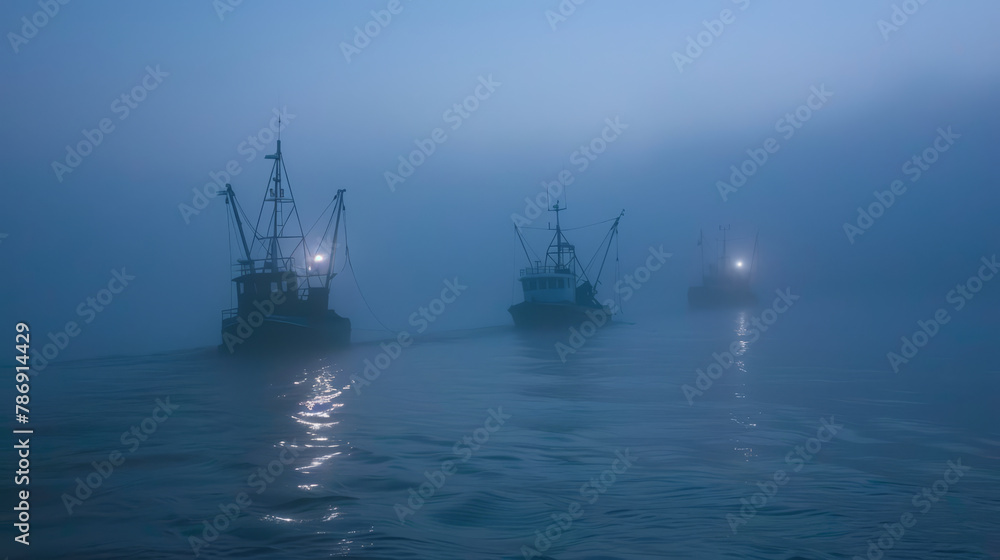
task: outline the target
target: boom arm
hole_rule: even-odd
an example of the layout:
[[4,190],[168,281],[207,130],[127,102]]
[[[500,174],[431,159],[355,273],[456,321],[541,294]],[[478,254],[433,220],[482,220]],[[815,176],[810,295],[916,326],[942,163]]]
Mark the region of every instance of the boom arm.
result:
[[608,246],[602,259],[602,262],[598,272],[595,278],[596,282],[600,283],[600,277],[610,249],[615,233],[616,235],[619,222],[625,211],[622,210],[621,214],[616,218],[609,232]]
[[[251,261],[250,250],[244,233],[242,224],[237,207],[236,200],[236,196],[230,184],[227,182],[226,187],[227,204],[231,205],[232,210],[243,247],[246,261]],[[251,273],[253,269],[251,265]]]

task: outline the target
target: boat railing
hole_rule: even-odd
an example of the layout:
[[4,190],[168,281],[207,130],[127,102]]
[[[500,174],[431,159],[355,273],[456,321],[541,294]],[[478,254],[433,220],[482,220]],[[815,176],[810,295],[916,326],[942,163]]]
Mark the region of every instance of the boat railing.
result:
[[253,274],[266,274],[274,272],[284,273],[291,272],[304,283],[314,281],[317,279],[323,280],[326,274],[319,270],[312,270],[311,268],[301,269],[294,268],[294,259],[290,258],[279,259],[279,265],[276,271],[271,265],[272,263],[270,259],[256,259],[252,261],[241,260],[236,264],[232,265],[233,275],[246,276]]
[[543,274],[572,274],[572,271],[568,267],[545,266],[535,266],[528,268],[520,269],[520,276]]
[[236,317],[238,313],[238,308],[231,308],[222,310],[222,319],[224,320]]
[[240,274],[244,275],[252,273],[266,273],[270,272],[294,270],[295,260],[291,257],[277,258],[277,270],[271,265],[275,264],[273,260],[268,258],[264,259],[240,260],[234,266],[239,268]]

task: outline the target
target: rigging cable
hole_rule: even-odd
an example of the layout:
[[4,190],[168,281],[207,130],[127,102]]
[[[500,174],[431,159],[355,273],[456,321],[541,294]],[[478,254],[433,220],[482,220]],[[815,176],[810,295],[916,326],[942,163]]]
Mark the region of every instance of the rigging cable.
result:
[[[605,241],[609,241],[609,249],[610,247],[610,241],[608,238],[615,232],[615,228],[611,228],[599,245],[594,255],[588,263],[584,270],[589,270],[591,266],[596,259],[596,258],[600,253],[600,249],[604,246]],[[599,274],[597,279],[595,280],[599,282]]]
[[[537,261],[540,262],[543,260],[531,247],[525,244],[524,239],[519,230],[518,226],[515,225],[515,232],[523,247],[527,258],[528,258],[528,267],[531,268],[533,262]],[[535,256],[533,261],[532,256]],[[543,227],[538,229],[544,229]]]
[[[512,259],[513,269],[517,271],[517,250],[516,236],[513,244],[512,242]],[[511,304],[513,307],[515,301],[516,293],[516,279],[513,275],[511,278]],[[515,224],[515,232],[517,235],[517,227]],[[530,261],[529,264],[530,267]]]
[[[586,225],[569,228],[561,228],[562,231],[573,231],[607,223],[615,220],[615,218],[604,220]],[[536,227],[524,226],[520,228],[523,229],[546,230],[551,230],[551,227]]]
[[[232,274],[233,271],[232,246],[232,240],[234,233],[234,229],[232,224],[233,220],[230,212],[226,211],[227,219],[227,237],[229,256],[229,261]],[[235,292],[235,282],[230,282],[230,303],[233,303]],[[226,202],[229,203],[228,193],[227,195]]]
[[390,333],[396,332],[385,326],[375,314],[364,295],[357,279],[355,270],[351,261],[348,241],[347,220],[347,216],[345,211],[344,218],[345,255],[347,264],[349,265],[357,288],[362,300],[377,323],[386,331]]
[[[248,216],[245,212],[242,207],[234,197],[232,201],[234,203],[237,210],[242,215],[245,222],[249,227],[250,220]],[[257,232],[255,228],[253,231],[253,239],[251,243],[249,248],[251,252],[254,250],[255,244],[260,238],[259,234]],[[252,259],[251,255],[247,255],[247,259]],[[252,269],[252,262],[251,267]]]
[[[531,257],[529,254],[528,247],[525,245],[524,240],[519,231],[517,226],[515,224],[514,229],[517,239],[520,240],[521,245],[524,250],[525,254],[528,259],[528,265],[530,268],[532,262]],[[516,253],[516,244],[515,246],[515,255]],[[515,269],[516,267],[516,261],[515,263]]]
[[[285,182],[288,189],[290,197],[293,202],[292,207],[299,229],[299,233],[303,232],[303,229],[300,216],[297,209],[297,205],[294,204],[294,195],[290,183],[290,178],[284,163],[284,157],[280,161],[282,170],[285,174]],[[309,257],[308,248],[305,244],[305,235],[303,235],[301,242],[304,255],[307,261]],[[282,226],[282,233],[284,233],[285,226],[292,216],[290,212],[283,225]],[[297,244],[296,247],[292,249],[290,255],[294,255],[295,251],[299,248]]]
[[321,220],[324,215],[337,200],[336,195],[321,212],[314,223],[306,233],[303,237],[308,237],[316,226]]
[[[616,262],[615,266],[616,270],[616,282],[615,286],[618,286],[620,281],[620,234],[615,238],[616,250]],[[623,314],[623,303],[620,291],[616,290],[616,294],[618,299],[618,306],[619,314]]]
[[[278,165],[276,160],[269,175],[261,205],[258,217],[255,223],[254,229],[255,233],[255,238],[259,236],[258,232],[260,228],[260,224],[263,213],[264,206],[266,205],[267,197],[274,174],[274,165]],[[269,249],[265,247],[265,250],[269,251]],[[271,225],[269,221],[268,226]]]
[[[298,250],[299,246],[303,247],[304,255],[305,253],[308,262],[307,246],[305,244],[306,239],[325,214],[328,209],[337,201],[337,196],[335,196],[322,211],[308,231],[302,235],[302,240],[292,249],[291,253],[293,254]],[[320,243],[326,237],[324,232],[324,237],[320,239]],[[317,252],[323,247],[317,246]],[[301,224],[300,227],[300,232],[301,231]]]

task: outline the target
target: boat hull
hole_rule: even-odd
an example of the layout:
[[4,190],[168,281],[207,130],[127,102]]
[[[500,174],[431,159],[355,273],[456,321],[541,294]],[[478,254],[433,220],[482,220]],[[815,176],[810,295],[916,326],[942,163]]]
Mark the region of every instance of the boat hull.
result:
[[329,310],[325,314],[315,317],[282,316],[274,315],[260,319],[252,314],[247,318],[235,317],[224,319],[222,325],[222,343],[219,347],[220,352],[231,354],[242,353],[270,353],[289,350],[311,350],[322,351],[350,345],[351,325],[350,320]]
[[554,328],[576,326],[588,321],[601,325],[610,321],[611,311],[607,306],[597,307],[583,306],[571,303],[553,303],[524,302],[511,306],[508,310],[512,317],[516,326],[520,328]]
[[742,290],[736,289],[730,290],[700,286],[689,287],[688,294],[688,301],[691,307],[698,308],[726,308],[750,306],[757,304],[757,297],[753,292],[746,290]]

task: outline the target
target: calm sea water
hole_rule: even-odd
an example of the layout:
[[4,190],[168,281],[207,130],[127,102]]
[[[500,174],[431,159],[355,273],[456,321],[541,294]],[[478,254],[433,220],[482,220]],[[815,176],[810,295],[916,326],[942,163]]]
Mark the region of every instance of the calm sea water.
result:
[[[995,320],[985,305],[959,313],[897,374],[884,356],[938,305],[900,309],[814,304],[802,299],[755,338],[751,312],[677,313],[639,318],[602,329],[562,363],[553,345],[565,334],[537,335],[500,327],[420,337],[359,393],[350,384],[382,350],[375,341],[320,359],[233,361],[206,350],[82,361],[51,366],[33,380],[32,558],[184,558],[263,558],[477,559],[482,558],[855,558],[1000,558],[1000,439]],[[734,365],[714,368],[689,401],[683,389],[732,345],[739,350]],[[100,486],[68,511],[64,503],[88,478]],[[94,474],[115,450],[119,465]],[[157,399],[176,407],[169,415],[157,410]],[[124,434],[134,426],[146,441]],[[25,552],[9,546],[15,559]]]

